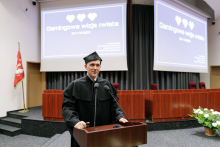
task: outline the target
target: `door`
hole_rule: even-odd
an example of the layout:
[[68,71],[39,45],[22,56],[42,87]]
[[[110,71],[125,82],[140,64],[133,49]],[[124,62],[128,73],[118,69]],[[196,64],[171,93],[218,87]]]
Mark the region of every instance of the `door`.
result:
[[211,66],[210,69],[210,87],[211,89],[216,88],[220,88],[220,66]]
[[40,72],[40,63],[38,62],[31,62],[27,61],[27,77],[26,86],[27,94],[26,92],[27,98],[27,107],[29,108],[31,107],[42,106],[42,96],[43,90],[47,89],[46,88],[46,79],[45,72]]

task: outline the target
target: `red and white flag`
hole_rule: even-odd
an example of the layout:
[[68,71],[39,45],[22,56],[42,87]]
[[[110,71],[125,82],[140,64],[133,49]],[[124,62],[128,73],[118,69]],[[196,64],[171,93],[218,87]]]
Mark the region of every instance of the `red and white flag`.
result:
[[15,74],[14,84],[14,88],[16,88],[17,85],[23,80],[24,76],[24,69],[23,69],[21,56],[20,49],[18,51],[17,58],[17,62]]

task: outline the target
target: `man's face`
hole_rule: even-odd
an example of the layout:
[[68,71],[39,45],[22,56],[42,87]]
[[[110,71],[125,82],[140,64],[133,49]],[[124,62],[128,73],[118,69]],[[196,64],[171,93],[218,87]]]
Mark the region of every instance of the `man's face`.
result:
[[101,65],[100,66],[100,61],[98,60],[94,60],[96,61],[92,61],[88,62],[85,66],[86,71],[87,69],[87,73],[90,78],[94,80],[96,78],[100,71]]

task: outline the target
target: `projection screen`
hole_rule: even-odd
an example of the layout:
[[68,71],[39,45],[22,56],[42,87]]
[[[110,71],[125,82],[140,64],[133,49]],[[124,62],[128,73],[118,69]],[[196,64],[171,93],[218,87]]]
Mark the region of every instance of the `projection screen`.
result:
[[84,65],[86,64],[82,58],[95,51],[100,55],[103,60],[101,70],[104,71],[108,71],[127,70],[126,36],[126,2],[121,3],[114,3],[98,5],[93,5],[78,7],[63,8],[46,9],[41,9],[41,71],[85,71]]
[[155,14],[154,19],[155,17],[154,28],[155,26],[154,58],[154,70],[168,71],[189,72],[208,72],[208,66],[207,43],[207,18],[197,15],[189,10],[182,8],[179,5],[178,7],[164,1],[160,0],[155,0],[154,8]]

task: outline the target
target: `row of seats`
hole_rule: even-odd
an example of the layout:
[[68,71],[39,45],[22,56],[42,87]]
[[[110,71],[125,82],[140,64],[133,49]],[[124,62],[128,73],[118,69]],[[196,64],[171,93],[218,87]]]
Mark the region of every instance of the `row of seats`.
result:
[[112,84],[117,90],[121,90],[120,89],[119,83],[112,83]]
[[[189,89],[197,89],[197,86],[195,82],[189,82],[188,87],[189,85]],[[206,89],[205,84],[204,82],[199,82],[199,88],[202,89]],[[151,90],[158,90],[157,85],[158,84],[151,84]]]
[[[197,89],[197,86],[195,82],[190,82],[189,85],[189,89]],[[199,88],[202,89],[206,89],[205,84],[204,82],[200,82],[199,84]]]
[[[188,87],[189,85],[189,89],[197,89],[197,86],[195,82],[189,82]],[[199,88],[202,89],[206,89],[205,84],[204,82],[199,82]],[[151,84],[151,90],[158,90],[157,84]],[[112,83],[112,84],[117,90],[121,90],[120,89],[119,83]]]

